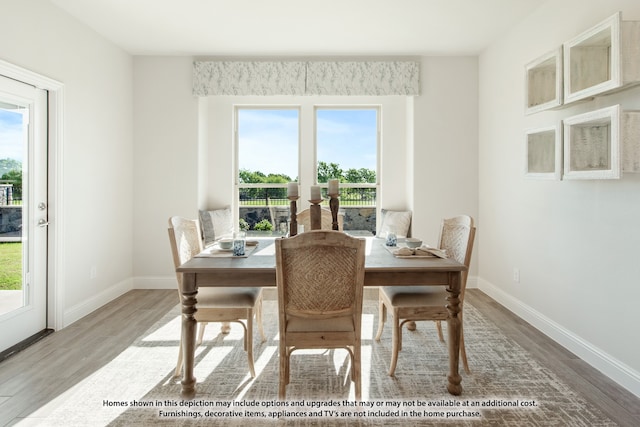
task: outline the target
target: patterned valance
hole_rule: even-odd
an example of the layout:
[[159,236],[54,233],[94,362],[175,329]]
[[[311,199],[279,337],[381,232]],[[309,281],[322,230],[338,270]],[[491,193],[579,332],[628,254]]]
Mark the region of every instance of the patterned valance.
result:
[[307,62],[307,94],[316,95],[376,96],[391,95],[419,95],[420,91],[419,82],[419,66],[417,62]]
[[194,62],[193,94],[198,96],[221,95],[305,95],[305,81],[306,71],[304,62],[262,62],[254,61],[240,62],[221,61],[217,62]]
[[193,86],[193,94],[197,96],[226,95],[326,95],[367,96],[400,95],[414,96],[420,94],[420,84],[419,80],[420,68],[418,62],[402,61],[301,62],[287,61],[278,62],[260,61],[196,61],[194,65]]

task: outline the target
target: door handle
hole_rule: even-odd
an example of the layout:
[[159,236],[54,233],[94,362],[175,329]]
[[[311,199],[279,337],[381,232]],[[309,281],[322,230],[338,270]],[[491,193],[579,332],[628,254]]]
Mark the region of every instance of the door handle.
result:
[[47,227],[49,224],[49,222],[44,219],[40,219],[38,222],[38,226],[41,227]]

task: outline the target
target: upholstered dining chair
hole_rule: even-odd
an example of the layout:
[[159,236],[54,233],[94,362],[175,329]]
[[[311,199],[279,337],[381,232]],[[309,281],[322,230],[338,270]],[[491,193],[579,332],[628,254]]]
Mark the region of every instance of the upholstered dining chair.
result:
[[[392,344],[392,354],[389,372],[389,376],[394,376],[399,352],[402,346],[402,328],[405,323],[415,321],[436,321],[439,339],[444,341],[440,322],[448,318],[448,311],[446,307],[446,299],[448,294],[444,288],[433,286],[384,286],[379,288],[379,324],[375,340],[380,341],[388,312],[393,317]],[[469,267],[475,234],[474,220],[469,216],[462,215],[442,220],[439,241],[439,248],[446,249],[447,256]],[[468,271],[462,272],[460,299],[460,353],[465,371],[470,374],[464,343],[463,322],[463,307]]]
[[[252,378],[255,377],[255,371],[253,357],[253,320],[255,316],[262,341],[265,342],[265,337],[262,322],[262,287],[200,287],[197,293],[197,311],[194,317],[198,323],[199,331],[196,345],[200,345],[203,340],[204,330],[208,322],[233,322],[241,324],[244,330],[244,349],[247,353],[249,368]],[[176,268],[202,251],[203,245],[198,221],[174,216],[169,219],[169,237],[174,264]],[[174,376],[179,376],[182,369],[182,351],[183,343],[181,338],[178,360]],[[182,301],[182,274],[176,272],[180,301]]]
[[330,230],[314,230],[289,238],[276,240],[276,280],[278,291],[279,321],[279,398],[284,400],[290,377],[290,358],[292,351],[300,349],[326,349],[347,348],[351,358],[351,379],[355,385],[355,398],[361,399],[361,320],[363,296],[365,249],[365,240],[352,237],[342,232]]
[[[331,210],[325,208],[321,208],[321,230],[332,230],[333,223],[333,219],[332,215]],[[305,209],[298,213],[297,214],[297,223],[304,226],[304,231],[311,231],[311,226],[310,209]],[[339,212],[338,215],[338,227],[339,231],[343,231],[344,218],[344,214]]]

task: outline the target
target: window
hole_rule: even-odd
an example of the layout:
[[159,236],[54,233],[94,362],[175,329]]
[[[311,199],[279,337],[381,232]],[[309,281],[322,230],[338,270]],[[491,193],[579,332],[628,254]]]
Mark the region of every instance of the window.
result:
[[[322,187],[324,205],[328,206],[327,185],[329,179],[338,178],[340,182],[340,204],[346,218],[354,218],[354,221],[345,221],[345,229],[375,231],[375,213],[377,205],[378,180],[379,122],[380,108],[376,106],[318,106],[310,103],[294,107],[236,106],[236,148],[237,152],[236,183],[238,198],[238,215],[241,227],[251,231],[271,231],[287,233],[290,216],[287,195],[287,183],[293,181],[301,182],[301,199],[298,204],[298,209],[306,208],[308,187],[316,183]],[[361,208],[371,208],[365,211],[366,218],[362,216]]]
[[[340,182],[340,205],[344,208],[349,207],[376,207],[378,136],[378,108],[332,108],[318,107],[315,116],[316,130],[316,155],[317,159],[316,174],[318,184],[327,183],[329,179],[337,178]],[[326,199],[326,187],[323,192]]]
[[241,228],[264,231],[279,230],[286,232],[286,222],[288,218],[289,202],[286,196],[288,182],[298,181],[299,120],[299,110],[295,108],[272,108],[238,107],[236,111],[237,139],[237,183]]

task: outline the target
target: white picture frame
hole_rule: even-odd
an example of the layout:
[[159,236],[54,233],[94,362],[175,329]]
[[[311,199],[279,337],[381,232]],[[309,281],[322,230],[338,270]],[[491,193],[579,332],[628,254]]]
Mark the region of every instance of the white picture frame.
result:
[[640,51],[636,48],[640,42],[640,21],[622,21],[622,12],[618,12],[610,17],[563,44],[564,78],[564,103],[566,104],[617,91],[629,86],[640,84]]
[[524,139],[525,147],[525,177],[529,179],[552,180],[560,180],[562,176],[562,133],[560,130],[560,124],[530,129],[526,130]]
[[532,114],[537,112],[555,108],[563,105],[563,71],[562,46],[543,55],[525,65],[525,79],[526,83],[525,94],[525,114]]
[[621,137],[620,133],[621,113],[620,104],[573,116],[563,120],[563,134],[564,156],[563,179],[620,179],[622,174],[621,159]]

